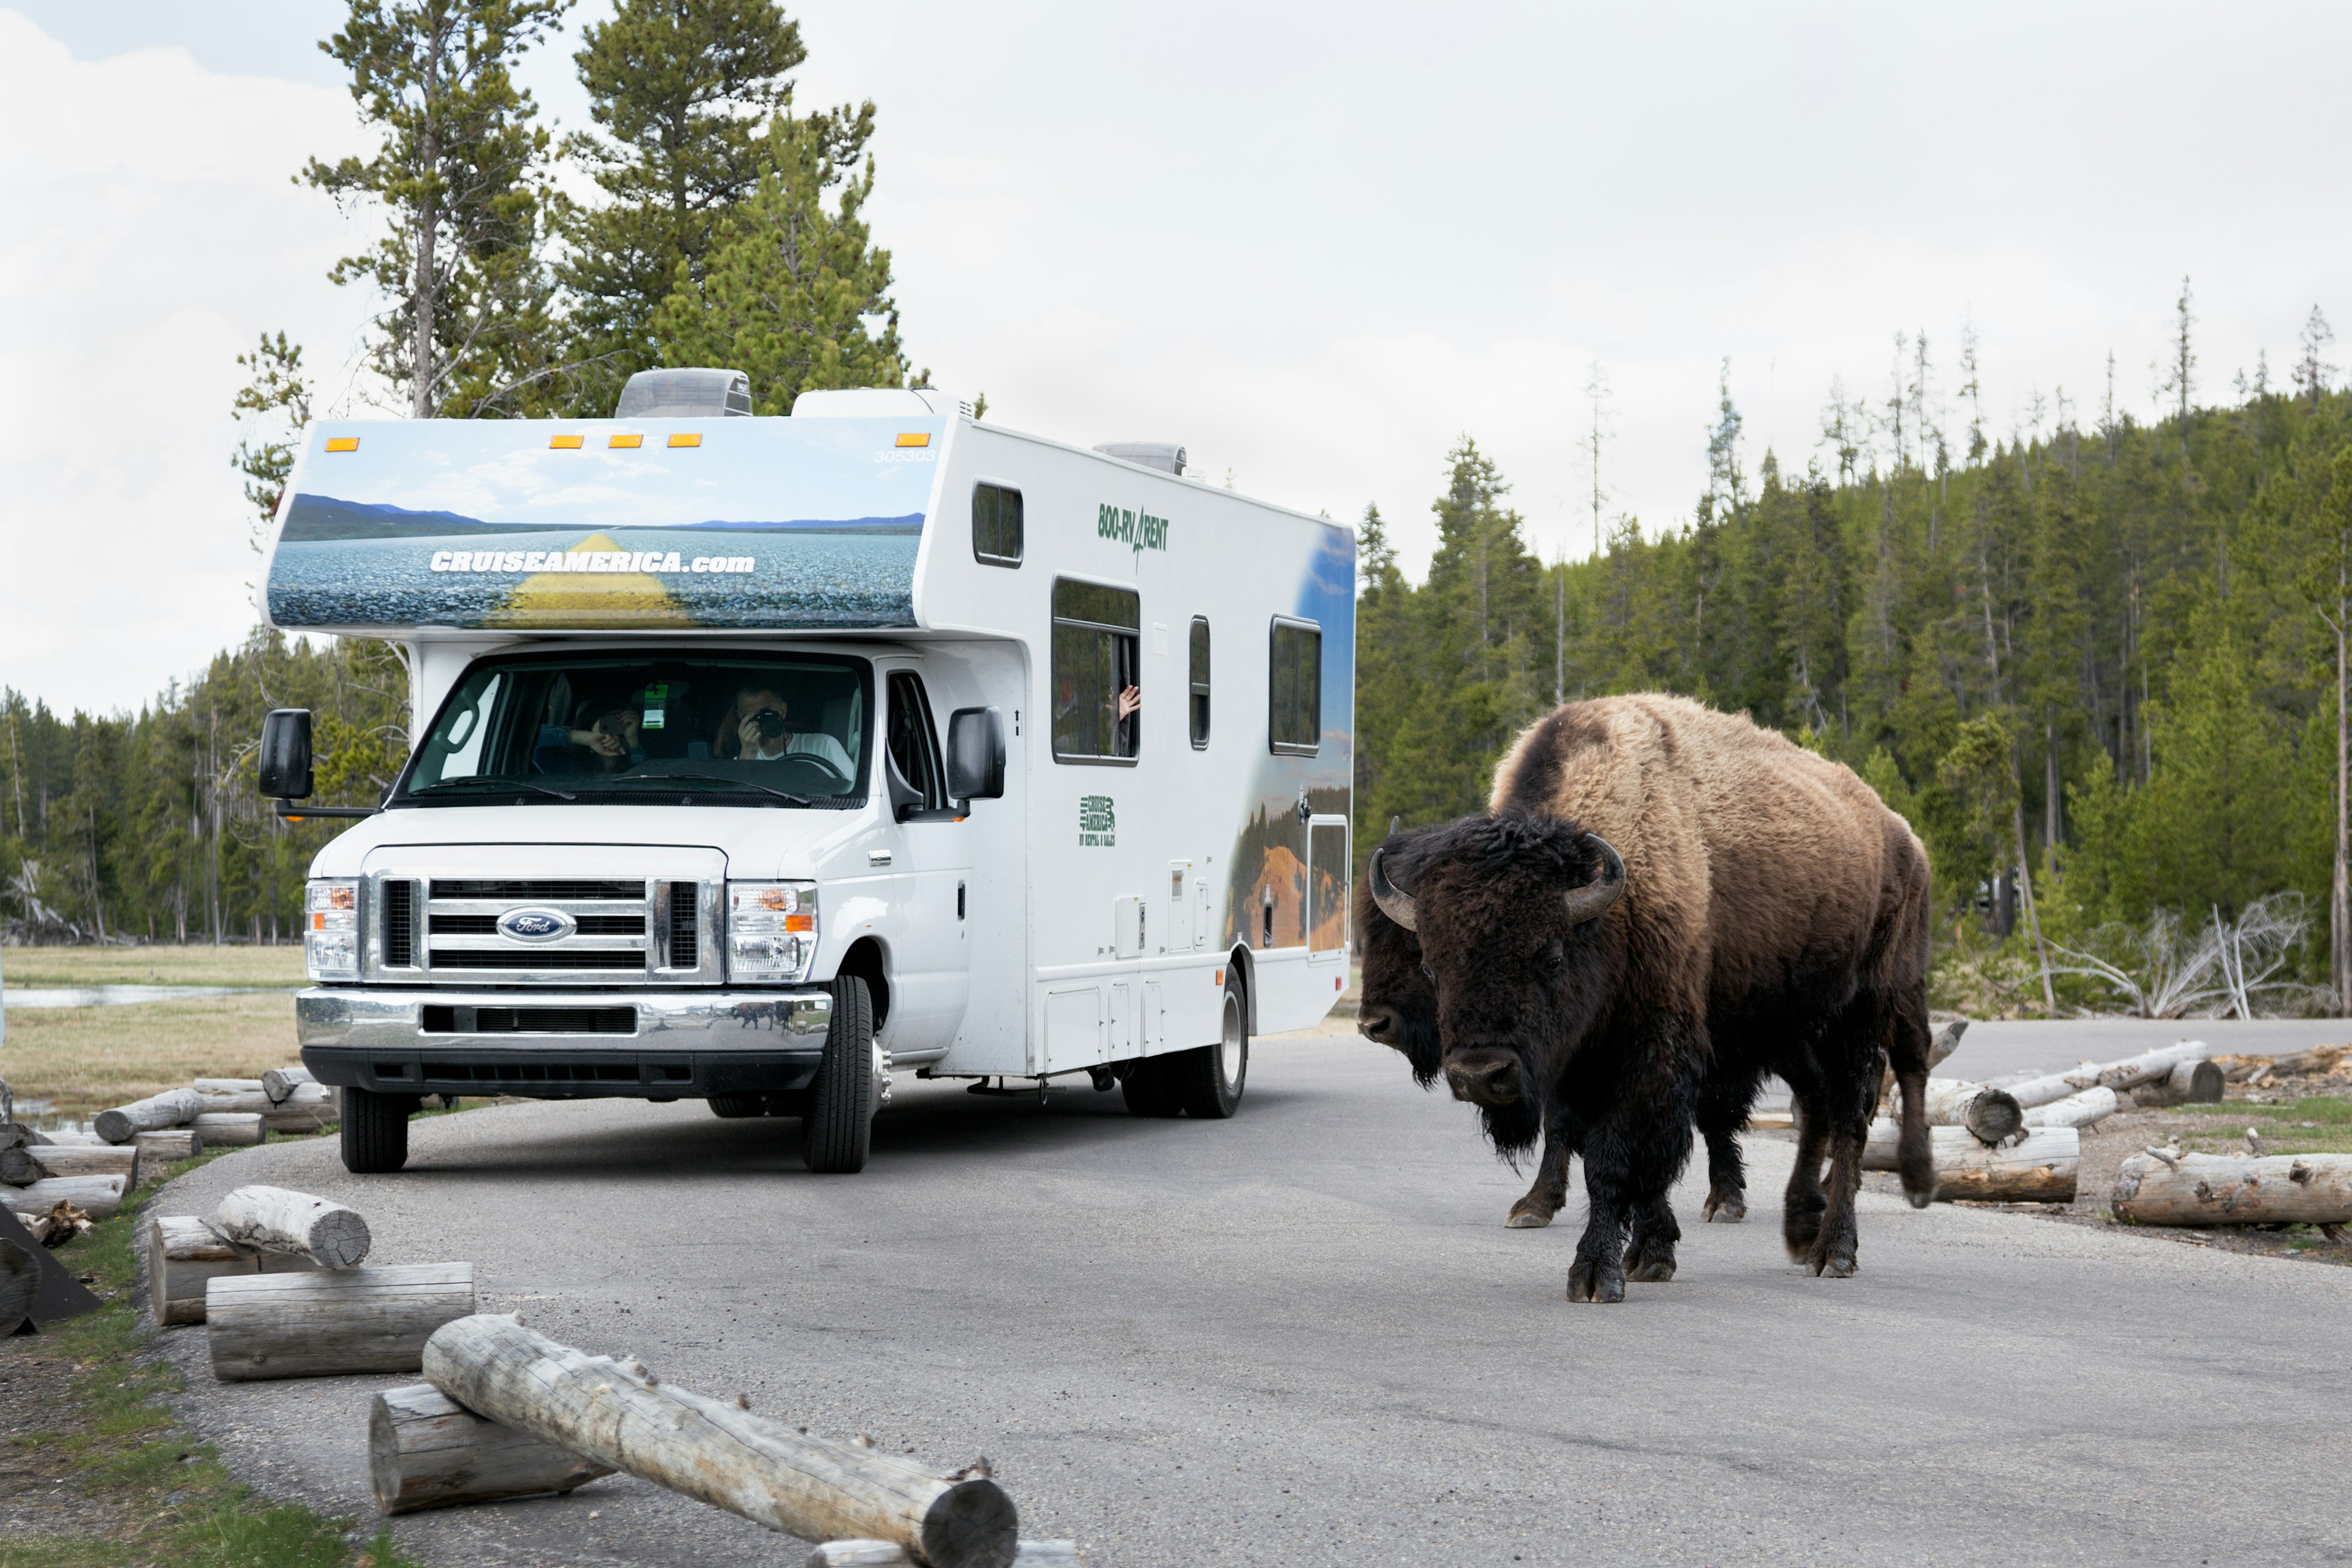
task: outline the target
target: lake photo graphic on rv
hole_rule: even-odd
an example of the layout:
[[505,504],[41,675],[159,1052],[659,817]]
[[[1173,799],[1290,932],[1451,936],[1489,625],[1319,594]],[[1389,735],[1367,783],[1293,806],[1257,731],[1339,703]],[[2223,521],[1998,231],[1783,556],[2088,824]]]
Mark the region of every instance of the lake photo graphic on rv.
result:
[[310,433],[267,574],[267,611],[279,626],[316,627],[416,626],[517,630],[552,625],[631,629],[714,627],[839,629],[912,625],[912,582],[944,426],[934,417],[809,421],[710,419],[323,423]]

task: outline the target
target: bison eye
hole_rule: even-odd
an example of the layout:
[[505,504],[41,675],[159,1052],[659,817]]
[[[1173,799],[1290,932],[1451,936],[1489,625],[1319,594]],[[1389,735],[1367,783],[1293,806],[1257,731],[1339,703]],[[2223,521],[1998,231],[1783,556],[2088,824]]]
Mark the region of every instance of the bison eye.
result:
[[1433,984],[1436,978],[1433,968],[1427,962],[1422,962],[1419,966],[1420,972],[1423,976]]
[[1542,967],[1546,973],[1556,973],[1564,969],[1565,962],[1564,946],[1556,941],[1545,951],[1540,961]]

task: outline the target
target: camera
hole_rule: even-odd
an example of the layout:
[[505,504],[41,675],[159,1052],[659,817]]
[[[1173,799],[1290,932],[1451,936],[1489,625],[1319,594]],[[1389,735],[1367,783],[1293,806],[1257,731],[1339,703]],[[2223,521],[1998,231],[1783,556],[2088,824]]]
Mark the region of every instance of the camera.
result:
[[784,734],[786,727],[783,714],[772,708],[759,710],[752,717],[759,733],[763,740],[772,741]]

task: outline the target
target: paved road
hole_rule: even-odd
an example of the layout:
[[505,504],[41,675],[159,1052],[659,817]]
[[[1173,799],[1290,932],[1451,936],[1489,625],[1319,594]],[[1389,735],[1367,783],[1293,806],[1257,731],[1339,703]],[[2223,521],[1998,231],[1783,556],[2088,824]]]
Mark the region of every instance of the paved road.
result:
[[1957,1052],[1938,1072],[1980,1079],[2011,1072],[2031,1070],[2061,1071],[2082,1059],[2113,1060],[2185,1039],[2205,1040],[2216,1054],[2278,1055],[2352,1039],[2352,1022],[2344,1019],[2170,1020],[2104,1018],[2084,1020],[1986,1022],[1972,1025]]
[[[633,1351],[676,1382],[952,1465],[986,1452],[1034,1534],[1077,1537],[1096,1568],[1482,1563],[2307,1563],[2352,1557],[2342,1352],[2352,1271],[2206,1251],[2145,1237],[1865,1194],[1861,1276],[1843,1282],[1802,1278],[1779,1250],[1777,1195],[1790,1145],[1751,1138],[1758,1201],[1746,1226],[1704,1226],[1686,1190],[1682,1276],[1606,1309],[1562,1300],[1573,1226],[1508,1232],[1499,1223],[1522,1184],[1475,1142],[1465,1109],[1414,1089],[1389,1052],[1344,1036],[1261,1043],[1243,1114],[1224,1124],[1131,1121],[1109,1096],[1058,1089],[1045,1107],[902,1080],[864,1176],[809,1177],[783,1143],[791,1124],[719,1122],[697,1103],[513,1106],[421,1121],[407,1174],[351,1179],[321,1143],[244,1151],[187,1178],[157,1212],[196,1212],[234,1184],[265,1178],[353,1202],[372,1217],[380,1261],[476,1259],[487,1305],[595,1352]],[[406,1548],[435,1563],[797,1564],[778,1537],[622,1477],[562,1499],[414,1517],[396,1525]],[[205,1369],[200,1329],[167,1337],[190,1375],[185,1408],[260,1488],[365,1517],[362,1410],[379,1379],[219,1386]]]

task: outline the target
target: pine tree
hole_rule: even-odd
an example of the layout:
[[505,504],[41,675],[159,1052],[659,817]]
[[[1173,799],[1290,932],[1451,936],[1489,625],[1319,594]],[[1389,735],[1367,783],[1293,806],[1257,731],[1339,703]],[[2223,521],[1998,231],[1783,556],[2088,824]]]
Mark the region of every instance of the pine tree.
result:
[[329,276],[338,285],[367,280],[387,298],[369,349],[373,366],[403,393],[411,417],[516,411],[543,397],[558,367],[550,363],[551,285],[541,255],[560,203],[546,180],[550,142],[530,95],[512,83],[512,63],[559,21],[571,0],[352,0],[347,26],[320,47],[352,72],[352,93],[365,121],[381,130],[382,141],[373,158],[310,163],[300,179],[334,195],[341,205],[381,205],[387,226],[373,248],[340,260]]
[[[824,123],[781,115],[772,118],[761,144],[766,163],[757,189],[729,214],[701,282],[681,260],[672,293],[654,313],[653,324],[667,364],[730,366],[750,374],[757,413],[782,416],[803,390],[905,384],[909,370],[898,340],[888,252],[873,247],[861,211],[873,188],[876,169],[869,154],[858,178],[840,180],[830,155],[836,140]],[[823,198],[838,186],[837,206],[829,210]],[[880,333],[870,332],[866,321],[879,317]]]
[[2298,338],[2300,355],[2295,364],[2293,380],[2297,392],[2310,411],[2316,414],[2328,380],[2337,368],[2323,357],[2334,341],[2334,334],[2318,305],[2315,304]]
[[280,331],[274,335],[263,333],[254,352],[237,356],[236,364],[251,373],[251,380],[235,395],[233,407],[241,426],[239,444],[230,462],[244,475],[244,493],[257,511],[250,541],[257,552],[264,548],[294,462],[294,444],[311,418],[311,389],[301,365],[301,350]]

